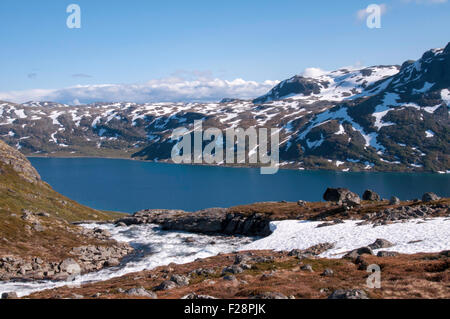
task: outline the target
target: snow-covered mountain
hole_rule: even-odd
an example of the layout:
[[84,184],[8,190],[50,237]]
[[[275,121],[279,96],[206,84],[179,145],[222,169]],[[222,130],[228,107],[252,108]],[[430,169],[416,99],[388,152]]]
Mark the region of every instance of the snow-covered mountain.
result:
[[0,102],[0,138],[28,155],[75,156],[121,156],[163,161],[168,160],[174,143],[170,138],[173,129],[183,126],[192,129],[193,121],[203,119],[203,128],[214,127],[224,129],[231,127],[247,128],[251,126],[280,129],[280,149],[281,167],[303,169],[366,170],[399,171],[431,171],[448,172],[450,168],[450,126],[449,115],[450,93],[450,44],[444,49],[429,50],[418,61],[407,61],[401,66],[376,66],[358,69],[344,69],[305,76],[295,76],[279,84],[265,95],[252,101],[225,99],[218,103],[99,103],[87,105],[73,106],[49,102],[31,102],[23,104]]
[[316,101],[342,101],[363,94],[370,94],[364,90],[377,82],[392,76],[399,72],[399,66],[375,66],[361,69],[342,69],[330,72],[322,72],[318,75],[313,77],[301,76],[297,75],[287,80],[283,81],[275,87],[267,94],[254,100],[255,103],[265,103],[271,101],[283,99],[288,99],[303,101],[306,103],[312,103]]

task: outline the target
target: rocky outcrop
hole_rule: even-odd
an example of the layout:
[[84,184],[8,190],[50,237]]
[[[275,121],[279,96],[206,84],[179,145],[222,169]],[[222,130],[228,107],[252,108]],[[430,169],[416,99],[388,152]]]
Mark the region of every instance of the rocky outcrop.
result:
[[450,210],[449,205],[443,204],[437,204],[433,205],[427,205],[405,206],[393,207],[384,209],[377,212],[369,213],[362,216],[363,222],[358,225],[364,225],[370,223],[376,225],[383,225],[406,220],[421,218],[429,218],[434,217],[445,216],[449,214]]
[[326,251],[335,247],[335,243],[322,243],[315,245],[306,249],[295,249],[289,252],[288,256],[294,256],[300,259],[306,258],[310,258],[321,254]]
[[366,190],[363,195],[363,200],[370,201],[380,201],[381,199],[380,195],[375,192],[371,190]]
[[440,200],[440,197],[434,193],[430,192],[426,193],[422,196],[422,201],[426,203],[429,202]]
[[122,258],[131,253],[132,248],[126,244],[119,243],[113,246],[91,246],[74,248],[71,253],[75,257],[65,259],[59,262],[52,262],[44,261],[40,258],[33,258],[28,260],[14,256],[7,256],[0,258],[0,281],[15,280],[65,280],[71,276],[75,276],[87,272],[99,270],[105,267],[117,266]]
[[354,206],[360,205],[361,201],[360,197],[356,194],[345,188],[328,188],[324,194],[323,197],[324,200],[338,203],[339,205]]
[[265,217],[261,214],[256,214],[246,215],[238,213],[230,213],[229,210],[220,208],[212,208],[193,213],[177,210],[146,210],[138,212],[129,217],[121,218],[114,223],[117,225],[126,224],[124,225],[156,224],[161,225],[162,229],[167,230],[177,230],[198,233],[255,236],[266,236],[270,234],[270,220]]
[[[99,270],[106,267],[118,266],[122,258],[130,254],[134,249],[126,243],[120,243],[108,241],[104,246],[98,245],[82,246],[74,248],[68,253],[74,257],[58,261],[45,261],[38,257],[27,259],[14,256],[5,256],[0,259],[0,281],[15,280],[65,280],[71,276],[75,276],[80,274]],[[105,240],[111,240],[104,231],[83,229],[81,232],[84,236]]]
[[[0,140],[0,162],[10,166],[13,170],[17,172],[22,178],[31,183],[37,182],[41,180],[40,176],[34,167],[30,163],[25,156],[15,149],[7,145],[7,144]],[[0,170],[0,176],[2,173],[1,168]]]

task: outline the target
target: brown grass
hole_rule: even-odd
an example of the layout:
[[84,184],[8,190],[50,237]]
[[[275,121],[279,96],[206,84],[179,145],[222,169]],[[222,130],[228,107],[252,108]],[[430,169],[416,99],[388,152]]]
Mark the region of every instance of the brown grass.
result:
[[[277,292],[298,298],[312,298],[316,299],[325,298],[333,291],[337,289],[365,289],[371,298],[450,298],[450,282],[448,265],[449,259],[433,254],[401,255],[397,257],[381,258],[374,256],[365,256],[365,260],[370,264],[379,264],[382,269],[382,289],[368,289],[365,284],[368,273],[364,270],[358,270],[358,266],[348,260],[342,259],[329,259],[299,260],[286,254],[267,251],[252,252],[261,256],[275,256],[274,262],[255,264],[255,269],[245,271],[237,276],[238,282],[224,281],[219,275],[222,268],[231,265],[234,260],[234,254],[222,255],[183,265],[172,265],[151,270],[127,275],[107,281],[86,285],[78,289],[65,287],[33,294],[30,298],[71,298],[74,293],[90,298],[97,293],[101,293],[100,299],[132,298],[118,292],[119,287],[125,290],[136,287],[143,287],[150,290],[175,273],[186,275],[191,271],[200,268],[217,268],[217,273],[210,276],[193,277],[190,286],[177,288],[168,291],[158,292],[158,299],[177,299],[189,293],[205,294],[224,299],[245,299],[266,292]],[[311,273],[301,270],[301,264],[311,264],[315,271]],[[322,271],[326,268],[331,268],[334,272],[334,276],[330,277],[321,276]],[[263,274],[273,275],[262,277]]]

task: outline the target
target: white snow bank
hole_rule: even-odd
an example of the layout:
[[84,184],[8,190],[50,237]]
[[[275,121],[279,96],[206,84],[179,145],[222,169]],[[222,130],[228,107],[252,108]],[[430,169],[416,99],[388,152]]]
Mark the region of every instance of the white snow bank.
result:
[[[335,248],[323,253],[320,257],[340,258],[348,251],[371,244],[378,238],[383,238],[395,244],[395,246],[384,250],[410,254],[420,252],[439,252],[450,248],[450,218],[437,218],[425,221],[418,219],[400,223],[375,227],[369,225],[357,226],[358,221],[348,221],[344,223],[326,227],[316,227],[323,222],[313,222],[292,220],[270,223],[274,234],[244,246],[240,250],[266,250],[289,251],[293,249],[305,249],[317,244],[327,242],[336,243]],[[410,243],[419,240],[421,242]]]

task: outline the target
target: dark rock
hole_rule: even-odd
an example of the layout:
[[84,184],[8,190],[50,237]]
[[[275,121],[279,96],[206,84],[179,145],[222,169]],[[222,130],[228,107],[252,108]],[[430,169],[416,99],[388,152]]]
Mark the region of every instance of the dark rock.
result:
[[341,205],[354,206],[360,205],[361,201],[360,197],[356,194],[347,189],[343,188],[328,188],[324,194],[323,199],[327,201],[336,202]]
[[363,195],[363,200],[370,201],[380,201],[381,199],[380,195],[375,192],[371,190],[366,190]]
[[50,214],[45,212],[40,212],[35,215],[42,217],[48,217],[46,218],[50,217]]
[[243,272],[243,268],[238,265],[233,265],[229,267],[226,267],[223,269],[222,274],[228,274],[226,273],[233,274],[238,274]]
[[327,269],[329,268],[325,269],[323,273],[322,272],[321,276],[330,277],[334,275],[334,271],[331,269]]
[[424,202],[428,202],[440,200],[440,197],[434,193],[430,192],[426,193],[422,196],[422,201]]
[[173,289],[177,287],[177,284],[174,282],[170,280],[165,280],[167,281],[163,281],[160,285],[155,288],[155,291],[162,291],[169,290]]
[[392,196],[389,202],[390,205],[399,205],[401,202],[399,198],[394,196]]
[[230,235],[263,236],[267,236],[271,234],[270,225],[270,221],[265,215],[256,213],[251,215],[236,213],[230,213],[228,209],[218,208],[210,208],[193,213],[177,210],[146,210],[138,212],[131,216],[119,219],[115,222],[116,226],[122,223],[126,225],[156,224],[161,225],[162,229],[169,230],[185,231],[194,233],[213,234],[220,233]]
[[343,258],[355,259],[359,257],[361,255],[366,254],[373,255],[373,251],[368,247],[360,247],[362,248],[355,249],[346,254]]
[[200,268],[191,272],[190,275],[204,276],[208,276],[213,275],[217,272],[213,269],[206,269]]
[[2,299],[18,299],[18,295],[14,292],[5,292],[7,293],[2,293],[1,298]]
[[237,278],[233,275],[227,275],[222,278],[226,281],[237,281]]
[[369,298],[366,292],[360,289],[346,290],[338,289],[340,290],[336,290],[327,298],[330,299],[369,299]]

